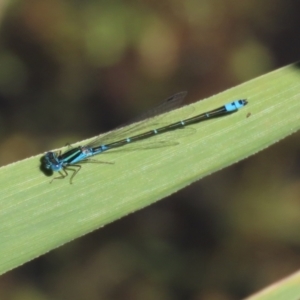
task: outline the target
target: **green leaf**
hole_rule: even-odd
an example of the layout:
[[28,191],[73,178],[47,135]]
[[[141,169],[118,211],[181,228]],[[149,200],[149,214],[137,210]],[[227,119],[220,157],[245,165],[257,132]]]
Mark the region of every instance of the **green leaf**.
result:
[[[261,150],[296,131],[300,127],[299,116],[300,107],[299,94],[300,73],[297,65],[291,65],[248,82],[205,100],[193,104],[193,115],[216,108],[234,99],[248,98],[249,104],[238,112],[228,116],[193,125],[196,130],[193,134],[181,134],[176,141],[180,144],[156,149],[129,151],[108,151],[96,158],[103,161],[114,162],[114,165],[104,164],[83,164],[82,169],[74,179],[74,184],[69,184],[69,179],[55,180],[49,185],[50,179],[39,170],[40,156],[30,158],[1,168],[0,173],[1,206],[0,213],[1,225],[0,274],[47,252],[67,242],[83,235],[167,196],[203,177],[251,155]],[[166,115],[166,122],[183,119],[191,116],[189,106]],[[165,139],[170,137],[166,134]]]
[[266,288],[262,291],[244,300],[296,300],[300,299],[300,272],[298,272]]

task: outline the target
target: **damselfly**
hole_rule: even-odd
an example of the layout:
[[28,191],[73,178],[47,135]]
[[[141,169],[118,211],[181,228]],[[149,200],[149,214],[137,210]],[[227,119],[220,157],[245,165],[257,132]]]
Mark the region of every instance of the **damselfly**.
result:
[[[246,99],[239,99],[218,108],[197,115],[193,117],[151,130],[124,138],[118,139],[108,143],[104,143],[106,136],[97,137],[91,142],[83,146],[79,146],[71,149],[63,153],[61,151],[55,152],[48,152],[41,158],[41,169],[52,172],[54,171],[59,172],[60,176],[53,178],[51,182],[55,179],[62,179],[69,175],[67,171],[72,171],[73,173],[70,178],[70,184],[72,180],[81,168],[81,163],[92,162],[91,157],[109,150],[127,145],[128,144],[150,138],[157,135],[175,130],[212,118],[226,115],[237,111],[248,103]],[[152,110],[138,119],[149,118],[167,111],[179,105],[187,94],[186,92],[182,92],[176,94],[169,98],[161,105],[157,108]],[[110,140],[112,140],[112,136],[110,136]]]

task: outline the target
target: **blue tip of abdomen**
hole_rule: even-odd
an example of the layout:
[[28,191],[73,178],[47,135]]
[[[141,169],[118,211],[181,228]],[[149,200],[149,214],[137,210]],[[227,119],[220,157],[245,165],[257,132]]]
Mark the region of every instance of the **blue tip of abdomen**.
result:
[[243,107],[248,103],[246,99],[239,99],[241,100],[237,100],[232,102],[225,105],[225,108],[227,112],[233,112]]

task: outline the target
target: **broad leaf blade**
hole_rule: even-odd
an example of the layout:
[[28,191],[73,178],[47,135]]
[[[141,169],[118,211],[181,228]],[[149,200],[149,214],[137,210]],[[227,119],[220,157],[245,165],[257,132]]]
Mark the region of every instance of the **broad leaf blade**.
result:
[[[74,180],[74,184],[70,185],[68,179],[56,180],[50,185],[49,180],[39,169],[39,157],[34,157],[0,168],[1,207],[0,214],[1,224],[0,273],[7,271],[78,237],[167,196],[201,178],[251,155],[265,148],[299,129],[300,94],[300,72],[295,64],[250,81],[204,101],[194,104],[195,115],[218,107],[235,99],[248,98],[249,104],[238,112],[228,116],[193,125],[197,132],[179,138],[177,146],[137,151],[111,152],[100,155],[96,158],[103,161],[113,161],[115,165],[84,164],[81,170]],[[188,111],[184,108],[171,113],[174,120],[184,119]]]

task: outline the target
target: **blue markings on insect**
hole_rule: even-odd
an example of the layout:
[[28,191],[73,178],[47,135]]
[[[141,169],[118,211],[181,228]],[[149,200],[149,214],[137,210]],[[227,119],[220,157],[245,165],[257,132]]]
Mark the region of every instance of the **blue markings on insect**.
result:
[[224,106],[225,108],[228,112],[232,112],[236,111],[247,104],[247,101],[244,99],[240,100],[237,100],[227,104]]

